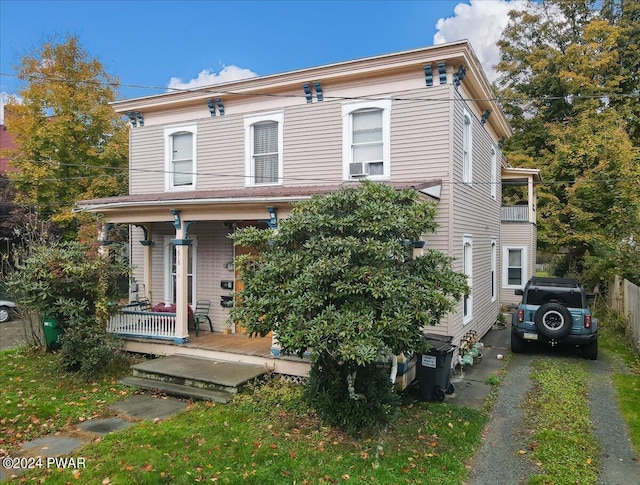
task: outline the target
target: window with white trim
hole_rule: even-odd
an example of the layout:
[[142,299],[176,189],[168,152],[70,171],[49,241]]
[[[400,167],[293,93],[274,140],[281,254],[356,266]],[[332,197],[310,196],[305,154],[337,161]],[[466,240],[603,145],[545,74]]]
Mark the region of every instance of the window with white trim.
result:
[[473,158],[472,149],[472,119],[470,114],[465,109],[463,117],[463,182],[466,184],[472,184],[472,179]]
[[495,238],[492,238],[491,241],[491,302],[495,301],[497,297],[497,243]]
[[527,248],[523,246],[518,246],[514,247],[503,247],[503,287],[508,288],[523,289],[527,279]]
[[[176,247],[171,241],[175,236],[165,236],[164,244],[165,250],[164,258],[165,270],[164,301],[176,304]],[[194,272],[196,267],[197,245],[197,240],[195,236],[190,236],[192,243],[188,247],[188,266],[187,270],[188,278],[188,303],[195,308],[195,276]]]
[[472,317],[472,308],[473,304],[472,291],[473,281],[472,277],[473,259],[473,255],[472,236],[465,235],[463,238],[463,271],[467,279],[467,284],[469,288],[469,291],[463,295],[463,323],[465,324],[471,321]]
[[388,179],[390,175],[390,124],[391,100],[380,100],[376,101],[356,102],[343,103],[342,107],[343,129],[343,180],[349,180],[365,178],[372,179]]
[[196,148],[197,126],[196,124],[164,128],[165,144],[165,190],[190,190],[194,189],[196,182]]
[[282,184],[283,170],[283,134],[284,112],[279,112],[253,115],[244,117],[245,131],[245,172],[246,178],[245,185],[249,186],[268,185],[277,185]]
[[491,185],[490,190],[491,198],[496,200],[497,196],[497,153],[495,147],[491,147],[491,176],[490,183]]

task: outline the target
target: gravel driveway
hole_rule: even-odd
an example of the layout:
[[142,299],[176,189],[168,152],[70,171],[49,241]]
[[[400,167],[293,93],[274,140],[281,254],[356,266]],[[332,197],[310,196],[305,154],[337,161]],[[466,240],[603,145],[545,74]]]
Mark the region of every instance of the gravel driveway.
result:
[[[472,464],[471,478],[467,485],[479,485],[526,484],[530,477],[539,472],[535,464],[529,461],[527,454],[520,454],[519,450],[528,450],[530,437],[528,431],[523,425],[523,405],[527,392],[533,388],[533,383],[529,377],[532,369],[531,364],[541,356],[558,354],[558,350],[539,348],[535,352],[513,355],[506,375],[501,385],[490,421],[485,431],[484,441]],[[626,426],[615,403],[615,392],[612,382],[613,372],[621,367],[606,356],[600,356],[598,361],[586,361],[592,377],[589,386],[589,405],[594,426],[594,433],[600,443],[603,453],[601,457],[602,471],[599,481],[604,485],[627,485],[631,483],[640,483],[640,463],[631,445]]]

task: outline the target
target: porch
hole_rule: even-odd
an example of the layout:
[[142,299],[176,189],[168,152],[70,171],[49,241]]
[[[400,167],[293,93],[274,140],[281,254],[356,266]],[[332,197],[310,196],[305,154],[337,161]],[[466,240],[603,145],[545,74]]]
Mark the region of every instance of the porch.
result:
[[192,357],[210,360],[257,365],[275,373],[298,377],[307,377],[310,365],[309,360],[296,357],[279,355],[279,349],[271,337],[252,337],[239,333],[229,333],[211,332],[201,328],[197,337],[194,328],[189,328],[187,340],[176,338],[176,313],[126,310],[120,310],[111,316],[106,330],[122,338],[124,351],[161,356],[170,355]]

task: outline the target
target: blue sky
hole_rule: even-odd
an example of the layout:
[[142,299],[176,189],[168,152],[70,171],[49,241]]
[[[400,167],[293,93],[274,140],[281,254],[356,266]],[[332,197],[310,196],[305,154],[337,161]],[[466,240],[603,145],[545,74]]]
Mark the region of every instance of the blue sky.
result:
[[108,73],[118,77],[122,84],[144,86],[140,88],[123,86],[119,98],[139,97],[165,92],[168,86],[183,87],[212,83],[250,75],[264,75],[287,71],[469,38],[481,61],[489,67],[496,50],[493,46],[506,22],[506,11],[519,2],[502,0],[314,1],[298,0],[276,1],[256,1],[60,0],[0,0],[0,93],[14,94],[20,86],[13,74],[20,57],[53,35],[75,34],[90,55],[100,60]]

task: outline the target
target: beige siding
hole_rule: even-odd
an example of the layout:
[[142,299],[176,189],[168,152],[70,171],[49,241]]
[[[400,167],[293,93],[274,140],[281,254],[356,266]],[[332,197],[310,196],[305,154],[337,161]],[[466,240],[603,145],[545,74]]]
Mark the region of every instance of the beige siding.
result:
[[[523,247],[527,248],[527,271],[523,281],[525,281],[535,275],[536,251],[536,244],[537,228],[535,224],[525,223],[501,223],[501,235],[502,247]],[[504,288],[506,282],[502,281],[500,291],[500,302],[504,305],[516,304],[520,302],[520,297],[515,295],[513,288]],[[500,266],[501,281],[504,273],[504,268]]]
[[[491,298],[491,240],[495,239],[500,249],[500,199],[491,199],[491,148],[495,142],[477,118],[472,109],[466,108],[472,119],[472,185],[463,184],[463,152],[462,147],[463,133],[463,114],[467,103],[459,99],[454,104],[453,184],[452,197],[453,202],[451,235],[453,246],[453,255],[457,258],[456,269],[462,271],[463,236],[467,235],[472,237],[472,272],[473,288],[472,319],[467,323],[463,323],[462,306],[460,302],[456,315],[451,318],[449,331],[457,340],[472,329],[480,336],[484,335],[494,323],[499,310],[499,300]],[[498,272],[500,267],[500,251],[497,250],[497,266]],[[499,173],[496,180],[500,183]]]
[[130,194],[136,194],[162,192],[164,189],[164,148],[163,127],[144,127],[133,129],[131,133],[130,188]]

